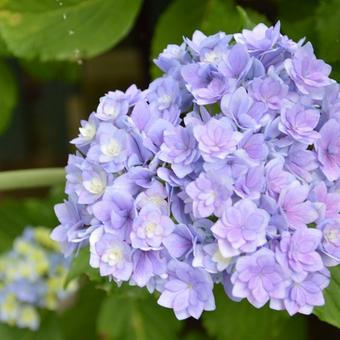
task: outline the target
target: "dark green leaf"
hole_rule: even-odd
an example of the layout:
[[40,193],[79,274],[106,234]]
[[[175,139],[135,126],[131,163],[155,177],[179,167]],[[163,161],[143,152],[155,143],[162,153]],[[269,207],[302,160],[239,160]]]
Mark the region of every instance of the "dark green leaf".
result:
[[50,228],[52,228],[57,225],[57,220],[53,208],[55,203],[61,201],[62,195],[57,189],[53,189],[48,197],[40,199],[35,198],[23,199],[8,199],[0,200],[0,253],[10,248],[14,238],[20,234],[26,226],[44,226]]
[[315,45],[317,45],[317,41],[315,29],[316,19],[315,14],[318,4],[318,0],[299,1],[295,1],[277,0],[278,4],[278,16],[282,24],[282,31],[286,34],[291,38],[297,41],[305,37],[309,40]]
[[2,37],[1,35],[0,37],[0,56],[4,56],[6,57],[10,55],[10,52],[9,51],[6,43]]
[[0,339],[5,340],[47,340],[64,340],[62,336],[61,330],[59,326],[57,317],[55,313],[50,312],[42,317],[40,326],[37,331],[32,331],[28,329],[19,329],[19,328],[6,325],[7,324],[0,323]]
[[130,31],[141,5],[142,0],[62,0],[58,1],[50,0],[26,0],[16,1],[0,0],[0,31],[10,51],[16,56],[30,59],[37,58],[43,61],[52,60],[78,60],[82,58],[88,58],[99,54],[114,46]]
[[98,318],[98,331],[105,339],[134,340],[174,340],[178,339],[177,334],[181,326],[180,322],[176,320],[172,312],[157,305],[154,297],[147,292],[139,288],[125,287],[121,287],[113,292],[103,303]]
[[340,27],[339,23],[340,11],[340,0],[330,0],[328,1],[322,1],[317,11],[317,15],[316,28],[318,39],[318,50],[322,58],[329,62],[334,62],[340,60]]
[[86,283],[81,289],[72,307],[66,310],[60,317],[60,327],[62,328],[63,336],[63,340],[93,340],[98,339],[96,332],[96,321],[103,298],[105,298],[105,292],[94,288],[92,284]]
[[79,77],[80,71],[79,65],[78,65],[73,62],[41,62],[36,60],[30,61],[32,60],[21,60],[21,65],[25,71],[31,75],[32,77],[37,78],[41,80],[63,80],[68,82],[72,82],[76,81]]
[[85,248],[80,249],[79,253],[75,256],[72,262],[71,267],[68,273],[67,277],[65,281],[65,287],[71,281],[75,279],[84,274],[88,276],[91,281],[98,281],[100,278],[99,274],[97,269],[90,267],[89,262],[89,248],[87,247],[83,247]]
[[335,62],[337,63],[332,63],[332,71],[331,75],[330,75],[332,79],[334,79],[338,82],[340,82],[340,62]]
[[216,287],[215,294],[217,307],[216,311],[203,314],[203,320],[204,324],[209,334],[219,340],[225,339],[240,340],[260,340],[264,339],[269,340],[282,340],[286,339],[295,340],[301,340],[305,339],[306,328],[305,319],[298,316],[292,318],[285,312],[280,312],[271,310],[267,307],[257,309],[251,306],[247,301],[235,302],[231,301],[226,295],[221,287]]
[[340,328],[340,267],[338,266],[331,269],[331,279],[329,287],[327,287],[324,293],[325,299],[325,305],[321,307],[314,309],[314,314],[318,316],[321,320],[329,323],[336,327]]
[[17,86],[16,81],[9,67],[2,61],[0,61],[0,94],[1,92],[0,99],[0,134],[6,129],[10,121],[11,115],[17,101]]

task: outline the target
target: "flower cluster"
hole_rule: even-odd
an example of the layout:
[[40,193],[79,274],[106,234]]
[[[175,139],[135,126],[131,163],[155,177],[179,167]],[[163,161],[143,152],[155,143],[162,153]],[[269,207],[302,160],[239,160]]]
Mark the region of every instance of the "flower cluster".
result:
[[87,121],[82,121],[79,136],[72,141],[79,151],[70,157],[66,170],[68,200],[54,208],[61,224],[52,232],[52,238],[60,242],[66,255],[71,255],[79,247],[90,246],[90,265],[118,283],[124,282],[160,292],[159,305],[174,309],[177,318],[200,317],[202,310],[214,310],[213,284],[222,282],[229,297],[236,300],[245,299],[258,308],[269,302],[272,309],[285,309],[290,313],[311,313],[314,306],[324,305],[323,290],[329,283],[329,271],[325,267],[340,264],[340,137],[340,86],[329,77],[331,67],[315,57],[311,43],[295,42],[281,34],[279,22],[272,28],[259,23],[254,29],[231,35],[220,32],[209,37],[197,30],[191,39],[185,38],[182,45],[169,45],[154,62],[165,74],[152,82],[147,90],[141,91],[133,85],[125,92],[110,92],[102,98],[96,111],[92,113]]
[[41,227],[35,228],[26,228],[23,234],[15,240],[11,250],[0,257],[0,321],[15,326],[22,328],[28,328],[32,330],[38,330],[40,322],[39,309],[56,310],[61,302],[72,294],[78,286],[75,282],[71,282],[66,289],[63,288],[64,282],[70,263],[60,252],[57,244],[51,240],[49,236],[50,232],[48,229]]

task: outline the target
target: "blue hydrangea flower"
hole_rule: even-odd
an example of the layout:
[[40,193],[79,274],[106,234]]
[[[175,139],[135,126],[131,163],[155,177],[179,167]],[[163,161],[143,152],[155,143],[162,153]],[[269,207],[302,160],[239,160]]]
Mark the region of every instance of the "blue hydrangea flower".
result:
[[191,130],[179,126],[170,130],[166,130],[164,133],[164,142],[161,147],[159,158],[164,161],[170,163],[175,174],[180,178],[184,177],[189,174],[194,170],[195,163],[198,159],[199,155],[198,151],[196,147],[197,144],[193,136]]
[[235,34],[218,33],[208,36],[198,30],[179,45],[170,45],[155,59],[155,63],[165,73],[142,91],[132,84],[126,91],[111,91],[100,100],[97,110],[81,123],[79,136],[71,142],[79,149],[68,161],[65,191],[68,199],[54,208],[60,223],[51,234],[52,238],[58,241],[66,255],[76,254],[79,247],[90,247],[90,264],[111,282],[124,282],[160,292],[159,304],[174,309],[177,318],[199,317],[203,311],[214,309],[212,289],[214,284],[223,283],[228,298],[238,301],[244,298],[258,308],[269,302],[270,308],[285,309],[290,313],[311,313],[314,306],[323,304],[323,290],[330,280],[326,267],[339,264],[340,156],[340,86],[329,77],[331,67],[316,57],[310,43],[296,42],[281,34],[279,21],[273,28],[262,24]]
[[125,281],[130,278],[132,271],[131,249],[128,244],[111,233],[107,233],[99,228],[92,233],[90,239],[91,253],[90,262],[92,267],[99,268],[101,276],[113,275],[117,281]]
[[323,269],[324,266],[320,255],[317,251],[321,240],[322,234],[318,229],[305,228],[303,229],[299,229],[291,235],[289,232],[283,232],[280,243],[275,252],[276,259],[285,270],[291,271],[295,274],[305,276],[310,272],[315,272]]
[[287,59],[284,64],[287,72],[300,92],[305,95],[310,95],[314,99],[318,99],[322,98],[323,93],[325,86],[332,84],[334,81],[329,78],[329,75],[331,71],[331,67],[322,60],[316,59],[311,43],[309,42],[297,50],[292,58]]
[[59,251],[58,244],[49,238],[49,230],[43,227],[37,227],[35,228],[27,227],[21,235],[15,239],[12,249],[0,256],[0,321],[20,328],[28,328],[32,330],[37,330],[40,326],[40,314],[43,309],[52,310],[57,310],[63,301],[71,296],[77,290],[77,284],[74,280],[64,289],[64,283],[70,264],[70,260],[65,258]]
[[173,261],[168,264],[169,275],[165,283],[164,289],[157,302],[162,306],[169,308],[173,308],[177,318],[181,320],[191,316],[198,319],[204,310],[215,310],[215,304],[212,290],[213,286],[213,282],[210,276],[204,271],[200,269],[194,269],[185,263],[181,263],[176,261]]
[[260,246],[266,243],[266,228],[268,224],[269,216],[265,210],[257,208],[255,203],[248,199],[238,201],[234,206],[226,208],[221,218],[215,223],[211,229],[218,241],[219,248],[223,256],[228,257],[237,255],[243,252],[247,253],[255,251],[259,245]]
[[163,241],[167,236],[171,234],[175,226],[171,219],[160,210],[152,205],[147,205],[141,209],[132,226],[132,231],[130,235],[132,246],[136,248],[144,250],[157,249],[161,247]]
[[270,306],[272,309],[281,310],[286,309],[291,316],[297,313],[306,314],[311,314],[313,310],[314,306],[322,306],[325,302],[322,292],[329,284],[329,272],[325,269],[321,272],[315,272],[311,273],[306,277],[301,277],[292,281],[286,289],[285,299],[277,299],[275,298],[270,301]]
[[322,256],[325,263],[329,266],[334,266],[340,264],[340,219],[339,218],[335,219],[327,219],[322,221],[321,223],[317,225],[317,228],[322,231],[322,241],[320,246],[322,250]]
[[203,218],[212,215],[220,216],[226,207],[226,206],[230,204],[230,198],[232,191],[232,187],[231,183],[224,183],[216,176],[212,173],[206,173],[202,172],[196,180],[188,184],[185,189],[188,196],[192,199],[192,203],[193,215],[197,218]]
[[212,162],[225,159],[224,158],[235,150],[238,143],[241,138],[241,134],[235,130],[227,119],[223,120],[218,120],[213,118],[205,125],[201,125],[195,126],[193,132],[195,137],[198,142],[198,147],[203,159],[207,162]]
[[232,294],[237,298],[246,298],[253,305],[258,308],[262,307],[271,299],[280,299],[286,296],[285,287],[286,289],[286,284],[283,272],[279,265],[275,260],[274,254],[270,249],[263,248],[251,255],[240,257],[237,261],[235,267],[235,272],[232,274],[231,281],[233,285]]

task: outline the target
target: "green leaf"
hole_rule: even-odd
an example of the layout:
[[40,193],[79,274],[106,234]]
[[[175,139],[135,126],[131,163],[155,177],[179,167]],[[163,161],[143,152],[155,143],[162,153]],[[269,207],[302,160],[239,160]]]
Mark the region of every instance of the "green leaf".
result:
[[72,62],[60,62],[56,61],[52,62],[41,62],[37,60],[25,60],[19,60],[23,69],[34,78],[45,81],[48,80],[63,80],[72,83],[79,79],[80,71],[79,65]]
[[218,340],[232,339],[233,340],[260,340],[264,339],[269,340],[282,340],[286,339],[295,340],[302,340],[306,338],[306,328],[305,319],[299,316],[291,317],[285,312],[281,312],[270,310],[267,306],[257,310],[246,301],[236,302],[231,301],[226,295],[221,287],[215,288],[215,295],[217,307],[216,311],[203,314],[203,322],[210,336],[214,337]]
[[338,266],[330,269],[331,275],[331,279],[329,287],[326,288],[324,292],[325,301],[325,305],[314,309],[314,313],[319,319],[339,328],[340,328],[340,267]]
[[242,28],[253,29],[257,24],[262,23],[266,24],[269,26],[271,25],[265,16],[257,12],[252,9],[244,9],[244,8],[240,6],[235,6],[238,11],[242,20]]
[[104,300],[103,304],[99,313],[98,321],[97,325],[99,334],[105,339],[136,340],[174,340],[178,339],[178,331],[180,330],[181,324],[174,316],[171,311],[157,305],[154,297],[144,290],[140,288],[124,287],[120,287],[113,292],[111,296]]
[[317,17],[316,28],[318,39],[318,49],[322,58],[329,62],[340,61],[340,27],[339,23],[340,11],[340,0],[330,0],[328,1],[322,1],[317,11]]
[[315,45],[317,45],[317,41],[315,29],[315,14],[318,4],[318,0],[299,1],[295,1],[277,0],[278,16],[282,24],[282,31],[286,34],[292,39],[297,41],[305,37],[309,40]]
[[1,35],[0,37],[0,56],[4,56],[6,57],[10,55],[10,52],[9,51],[6,43],[2,37]]
[[57,317],[55,313],[49,312],[42,317],[40,326],[37,331],[32,331],[28,329],[19,329],[19,328],[6,325],[7,324],[0,323],[0,339],[7,340],[17,339],[24,340],[63,340],[61,329],[60,329]]
[[10,199],[0,200],[0,252],[2,252],[9,249],[12,245],[13,240],[21,233],[26,226],[44,226],[48,228],[51,228],[57,225],[57,221],[53,207],[56,202],[60,202],[62,198],[62,194],[55,189],[53,189],[48,197],[41,199],[32,198],[26,199]]
[[0,61],[0,94],[1,92],[0,99],[0,135],[8,127],[10,120],[12,112],[17,102],[18,93],[17,92],[17,86],[16,81],[9,67],[2,61]]
[[142,0],[62,0],[58,1],[46,0],[23,0],[19,1],[5,0],[0,0],[0,31],[9,49],[15,56],[30,59],[36,58],[43,61],[56,60],[76,60],[95,56],[111,48],[127,35],[131,28],[141,6]]
[[[97,336],[96,321],[102,301],[106,296],[104,291],[96,289],[90,283],[86,283],[81,289],[77,296],[73,306],[65,311],[60,316],[60,325],[63,335],[63,340],[90,340],[99,339]],[[46,340],[50,340],[47,337]]]
[[335,81],[340,82],[340,60],[339,62],[333,63],[332,63],[331,67],[332,65],[332,71],[330,76],[331,78],[337,80]]
[[[168,44],[178,44],[182,42],[184,36],[190,37],[197,28],[208,34],[213,34],[219,31],[223,31],[227,33],[234,33],[251,24],[252,25],[261,21],[266,21],[264,17],[252,10],[247,13],[244,9],[237,8],[232,0],[177,0],[172,3],[161,16],[157,24],[152,42],[151,53],[152,58],[156,57]],[[154,66],[151,70],[153,77],[160,75],[160,71]]]
[[41,319],[40,327],[38,331],[31,331],[27,329],[21,329],[0,323],[0,339],[5,340],[75,340],[73,339],[90,340],[97,339],[96,328],[96,316],[98,313],[102,301],[105,296],[104,292],[96,289],[89,284],[85,284],[80,290],[75,299],[74,304],[60,314],[59,315],[53,312],[49,312],[43,311]]
[[68,273],[67,277],[65,281],[65,286],[66,286],[73,280],[84,274],[88,276],[91,281],[99,281],[100,277],[98,273],[98,270],[91,267],[90,268],[89,261],[89,255],[90,255],[88,247],[83,247],[74,258],[72,262],[71,267]]
[[182,339],[185,340],[206,340],[211,339],[211,338],[207,336],[207,334],[200,329],[201,330],[191,330],[188,334],[184,335]]

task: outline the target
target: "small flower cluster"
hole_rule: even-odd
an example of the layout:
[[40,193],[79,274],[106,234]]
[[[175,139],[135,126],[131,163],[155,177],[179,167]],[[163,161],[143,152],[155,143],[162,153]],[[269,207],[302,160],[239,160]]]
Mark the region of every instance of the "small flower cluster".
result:
[[227,295],[234,300],[246,299],[258,309],[269,302],[272,309],[286,309],[291,315],[298,312],[308,314],[317,306],[324,304],[323,290],[329,283],[329,271],[325,267],[340,264],[340,137],[340,86],[329,77],[331,69],[325,62],[316,58],[311,43],[295,42],[281,34],[279,23],[271,28],[259,23],[254,29],[231,35],[218,33],[209,37],[197,30],[191,39],[185,38],[182,45],[169,45],[154,62],[165,74],[152,82],[147,90],[141,91],[133,85],[125,92],[110,92],[102,98],[96,111],[92,113],[87,121],[82,121],[79,136],[72,141],[79,151],[68,158],[66,191],[69,199],[55,208],[60,224],[52,233],[52,238],[60,242],[66,255],[71,255],[79,247],[90,246],[90,265],[118,283],[124,282],[160,292],[159,305],[174,309],[177,318],[200,317],[203,310],[213,310],[215,306],[213,292],[214,283],[223,283]]
[[50,231],[42,227],[36,228],[26,228],[23,234],[15,240],[11,250],[0,257],[0,321],[21,328],[28,328],[32,330],[38,330],[40,322],[39,309],[56,310],[61,302],[72,294],[77,287],[75,282],[70,283],[66,290],[63,288],[64,282],[70,263],[60,252],[58,245],[49,238]]

